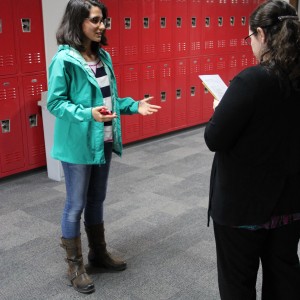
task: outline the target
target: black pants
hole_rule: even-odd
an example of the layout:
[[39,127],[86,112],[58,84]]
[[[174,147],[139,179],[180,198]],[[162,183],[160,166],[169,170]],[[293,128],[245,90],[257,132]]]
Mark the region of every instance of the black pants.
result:
[[298,254],[297,254],[300,235],[300,221],[297,221],[292,224],[269,230],[259,230],[253,231],[228,227],[219,225],[214,222],[214,227],[217,255],[218,279],[220,295],[222,300],[256,300],[256,284],[257,274],[259,267],[259,260],[261,260],[263,274],[262,293],[262,300],[300,300],[300,267]]

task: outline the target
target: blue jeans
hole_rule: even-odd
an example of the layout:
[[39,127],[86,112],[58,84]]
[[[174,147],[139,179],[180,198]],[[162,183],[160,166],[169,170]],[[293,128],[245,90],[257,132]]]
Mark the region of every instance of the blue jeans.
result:
[[112,143],[105,143],[104,149],[105,153],[106,164],[102,165],[91,165],[75,164],[64,162],[62,162],[65,177],[66,193],[66,200],[63,212],[61,225],[62,227],[62,237],[68,239],[78,237],[80,234],[80,222],[82,213],[84,209],[84,218],[85,224],[90,225],[99,224],[103,222],[103,203],[106,197],[107,184],[112,153]]

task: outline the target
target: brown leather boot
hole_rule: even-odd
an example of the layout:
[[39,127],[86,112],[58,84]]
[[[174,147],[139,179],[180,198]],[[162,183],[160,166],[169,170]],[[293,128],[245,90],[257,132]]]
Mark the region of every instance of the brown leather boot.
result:
[[77,292],[86,293],[91,293],[95,291],[95,288],[92,280],[86,272],[83,262],[81,245],[81,241],[80,236],[72,239],[67,239],[61,238],[61,242],[62,242],[61,246],[65,249],[67,254],[67,258],[65,259],[69,266],[68,271],[68,275],[72,285]]
[[120,271],[125,270],[127,266],[126,262],[118,258],[114,257],[107,251],[104,233],[104,223],[99,224],[86,226],[85,224],[85,229],[87,234],[89,246],[90,250],[88,256],[89,263],[93,266],[98,267],[104,267],[111,270]]

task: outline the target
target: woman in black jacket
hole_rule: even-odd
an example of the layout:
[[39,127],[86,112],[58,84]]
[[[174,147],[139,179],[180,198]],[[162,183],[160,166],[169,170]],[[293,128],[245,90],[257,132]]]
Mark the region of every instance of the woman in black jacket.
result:
[[271,0],[260,5],[250,16],[249,36],[245,40],[250,44],[259,64],[243,71],[234,78],[205,129],[205,141],[210,150],[215,152],[211,176],[209,211],[209,216],[213,219],[216,244],[219,288],[222,300],[256,300],[256,280],[260,260],[263,273],[262,300],[300,300],[300,265],[297,253],[300,234],[300,128],[299,123],[300,101],[300,23],[295,9],[285,1]]

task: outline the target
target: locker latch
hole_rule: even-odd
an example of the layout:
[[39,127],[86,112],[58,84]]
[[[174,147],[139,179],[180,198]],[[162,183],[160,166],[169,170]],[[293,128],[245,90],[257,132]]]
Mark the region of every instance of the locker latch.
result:
[[176,24],[177,28],[181,28],[182,26],[182,18],[181,17],[177,17],[176,22]]
[[31,19],[27,18],[23,18],[25,19],[21,19],[21,24],[23,33],[24,32],[31,32]]
[[245,26],[246,24],[246,17],[244,16],[242,16],[241,21],[242,26]]
[[196,27],[196,17],[192,17],[191,21],[191,25],[193,28]]
[[125,25],[125,29],[131,29],[131,18],[126,18],[124,19]]
[[29,123],[30,127],[36,127],[38,126],[37,121],[37,116],[36,114],[34,115],[30,115],[29,118]]
[[223,17],[218,17],[218,26],[221,27],[223,26]]
[[161,92],[161,101],[164,102],[166,101],[166,92]]
[[205,27],[209,27],[210,25],[210,17],[206,17],[205,20]]
[[166,28],[166,18],[165,17],[161,17],[160,22],[161,29],[162,28]]
[[230,18],[230,25],[233,26],[235,25],[235,18],[236,17],[232,16]]
[[176,99],[181,99],[181,89],[177,89],[176,92]]
[[191,96],[195,96],[196,92],[196,89],[193,85],[190,90]]
[[2,19],[0,19],[0,33],[2,33]]
[[112,21],[110,17],[107,18],[106,29],[111,29],[111,23]]
[[150,97],[150,95],[149,94],[145,94],[144,97],[145,99],[146,97],[146,99]]
[[144,28],[147,28],[145,29],[149,28],[149,18],[145,17],[144,19],[143,26],[144,24]]
[[1,127],[2,133],[9,133],[10,131],[10,120],[1,120]]

